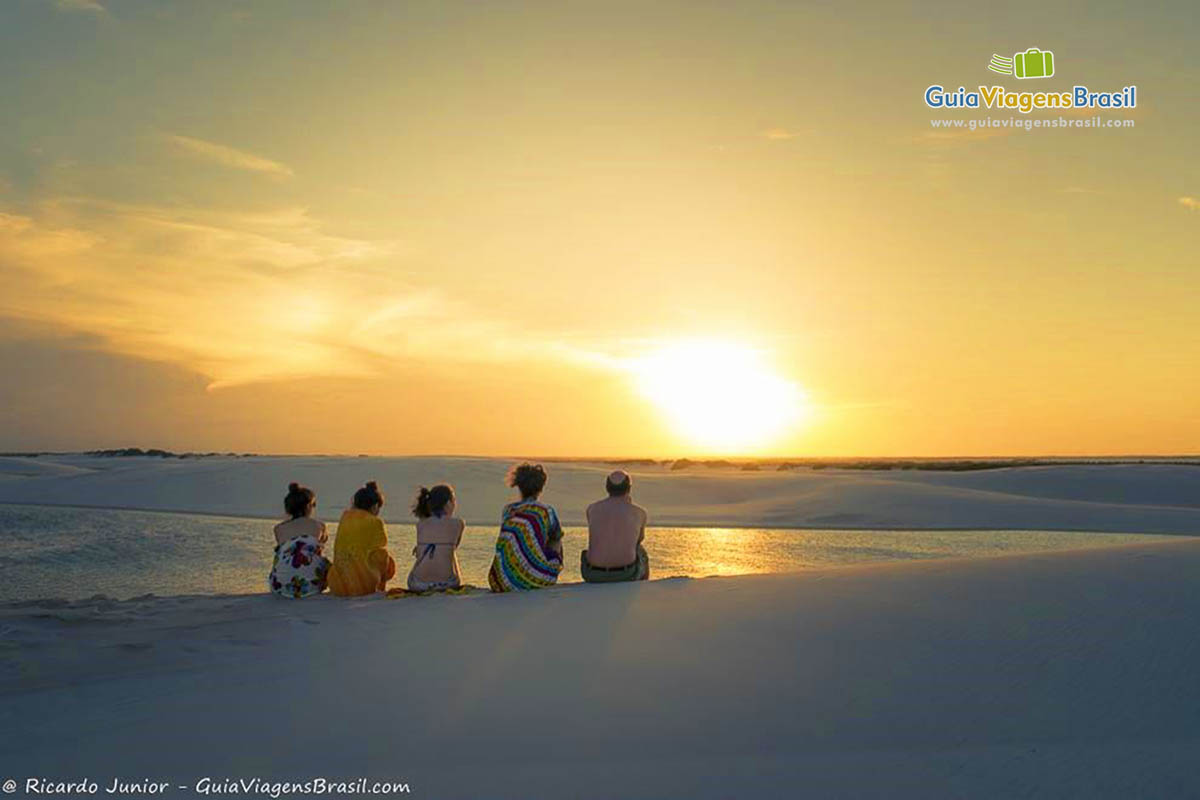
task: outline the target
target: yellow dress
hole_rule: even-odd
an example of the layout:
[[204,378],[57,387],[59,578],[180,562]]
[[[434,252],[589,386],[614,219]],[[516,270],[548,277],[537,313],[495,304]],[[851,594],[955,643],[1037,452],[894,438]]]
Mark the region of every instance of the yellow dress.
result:
[[384,523],[379,517],[365,510],[350,508],[343,512],[336,534],[333,562],[329,569],[327,581],[330,593],[340,596],[355,596],[368,595],[384,588],[384,583],[395,575],[395,563],[387,551],[387,537]]

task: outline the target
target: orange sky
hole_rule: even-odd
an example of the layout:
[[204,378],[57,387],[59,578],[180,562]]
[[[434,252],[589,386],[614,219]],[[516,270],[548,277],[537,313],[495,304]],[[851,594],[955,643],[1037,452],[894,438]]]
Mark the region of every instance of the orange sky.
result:
[[[1185,3],[1128,11],[1094,5],[1083,20],[1033,4],[939,4],[921,18],[883,4],[856,12],[778,4],[436,4],[182,3],[98,2],[9,3],[0,8],[0,95],[7,99],[0,154],[0,449],[69,449],[133,445],[233,451],[588,455],[884,455],[1193,453],[1200,451],[1200,182],[1195,164],[1195,15]],[[987,72],[988,57],[1036,45],[1056,51],[1057,74],[1036,89],[1140,87],[1132,130],[934,132],[921,95],[928,84],[1021,86]]]

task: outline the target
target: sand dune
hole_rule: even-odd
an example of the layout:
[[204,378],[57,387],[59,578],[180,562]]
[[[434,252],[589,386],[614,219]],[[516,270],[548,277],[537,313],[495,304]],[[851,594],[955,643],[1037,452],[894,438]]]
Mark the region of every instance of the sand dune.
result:
[[962,561],[909,562],[768,576],[660,581],[642,585],[562,587],[534,595],[290,602],[267,596],[150,598],[126,602],[44,603],[1,609],[0,722],[0,776],[147,776],[186,784],[203,777],[306,779],[316,776],[406,780],[417,797],[474,797],[1182,797],[1200,794],[1200,708],[1199,540]]
[[13,479],[60,477],[93,473],[94,469],[84,466],[78,466],[44,457],[36,458],[8,457],[0,456],[0,480]]
[[[882,528],[975,528],[1109,531],[1200,534],[1200,466],[1146,464],[1025,467],[972,472],[813,470],[747,472],[716,470],[673,472],[658,466],[633,469],[637,498],[651,510],[653,524],[761,527]],[[0,501],[166,510],[260,517],[276,517],[284,486],[295,479],[317,489],[323,515],[334,518],[355,488],[367,479],[378,479],[389,493],[388,521],[406,521],[408,501],[418,485],[445,480],[457,485],[461,513],[471,524],[491,524],[510,495],[502,480],[510,461],[478,458],[354,458],[272,457],[177,459],[61,456],[0,460]],[[600,495],[608,465],[577,462],[549,464],[551,477],[546,496],[568,524],[581,524],[585,506]]]

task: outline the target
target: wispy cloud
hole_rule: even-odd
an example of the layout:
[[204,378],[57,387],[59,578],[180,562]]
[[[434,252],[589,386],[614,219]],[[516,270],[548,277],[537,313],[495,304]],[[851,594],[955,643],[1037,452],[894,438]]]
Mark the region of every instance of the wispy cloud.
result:
[[9,268],[21,268],[46,262],[52,264],[55,260],[79,255],[87,251],[95,242],[95,237],[81,230],[48,228],[37,224],[29,217],[0,212],[0,263]]
[[781,127],[773,127],[762,131],[761,135],[768,140],[777,141],[789,140],[799,136],[800,132],[794,130]]
[[595,368],[607,367],[589,349],[530,335],[528,323],[499,317],[419,280],[405,266],[405,249],[396,241],[358,239],[332,234],[303,207],[248,213],[206,209],[121,204],[70,197],[22,214],[0,212],[0,263],[5,269],[5,290],[0,296],[0,316],[98,338],[112,352],[182,365],[210,378],[210,389],[281,379],[339,376],[368,377],[393,372],[396,364],[430,357],[467,363],[503,363],[535,355]]
[[933,147],[949,147],[1008,136],[1014,131],[1010,128],[977,128],[973,130],[965,128],[938,129],[926,131],[914,138],[917,143]]
[[1182,206],[1190,211],[1200,211],[1200,199],[1190,196],[1183,196],[1178,198],[1178,203]]
[[169,142],[181,151],[231,168],[274,175],[280,177],[291,177],[294,173],[290,167],[282,163],[251,153],[225,145],[191,137],[169,133],[166,137]]
[[[394,252],[389,242],[352,239],[330,234],[301,208],[249,215],[201,209],[132,206],[73,199],[49,203],[27,214],[0,213],[0,264],[4,265],[6,284],[0,303],[0,316],[57,326],[66,331],[100,337],[117,353],[186,365],[224,385],[285,377],[368,373],[375,367],[358,342],[341,335],[372,307],[415,291],[402,271],[387,268]],[[404,328],[399,319],[392,330]]]
[[95,13],[106,13],[105,7],[96,0],[55,0],[55,5],[58,9],[68,11],[81,11]]

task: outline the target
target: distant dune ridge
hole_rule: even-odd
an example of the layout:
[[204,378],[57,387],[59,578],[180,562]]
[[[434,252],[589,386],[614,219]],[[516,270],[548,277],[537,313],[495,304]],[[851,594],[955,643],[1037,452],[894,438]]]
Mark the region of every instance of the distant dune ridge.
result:
[[[672,469],[672,463],[642,463],[631,466],[637,500],[650,510],[653,525],[738,527],[948,529],[1022,529],[1185,534],[1200,534],[1200,466],[1180,463],[1050,465],[963,471],[848,469],[838,467],[746,470],[737,467]],[[37,457],[0,457],[0,502],[148,509],[270,518],[277,517],[287,483],[294,480],[317,489],[320,516],[334,518],[358,486],[368,479],[378,480],[389,497],[384,516],[391,521],[409,521],[408,502],[419,485],[446,480],[457,487],[461,515],[471,524],[492,524],[511,495],[502,478],[512,460],[487,458],[263,456],[147,457],[119,458],[91,455],[45,455]],[[556,506],[565,524],[581,525],[587,504],[603,495],[603,482],[612,462],[547,461],[550,478],[545,498]]]

